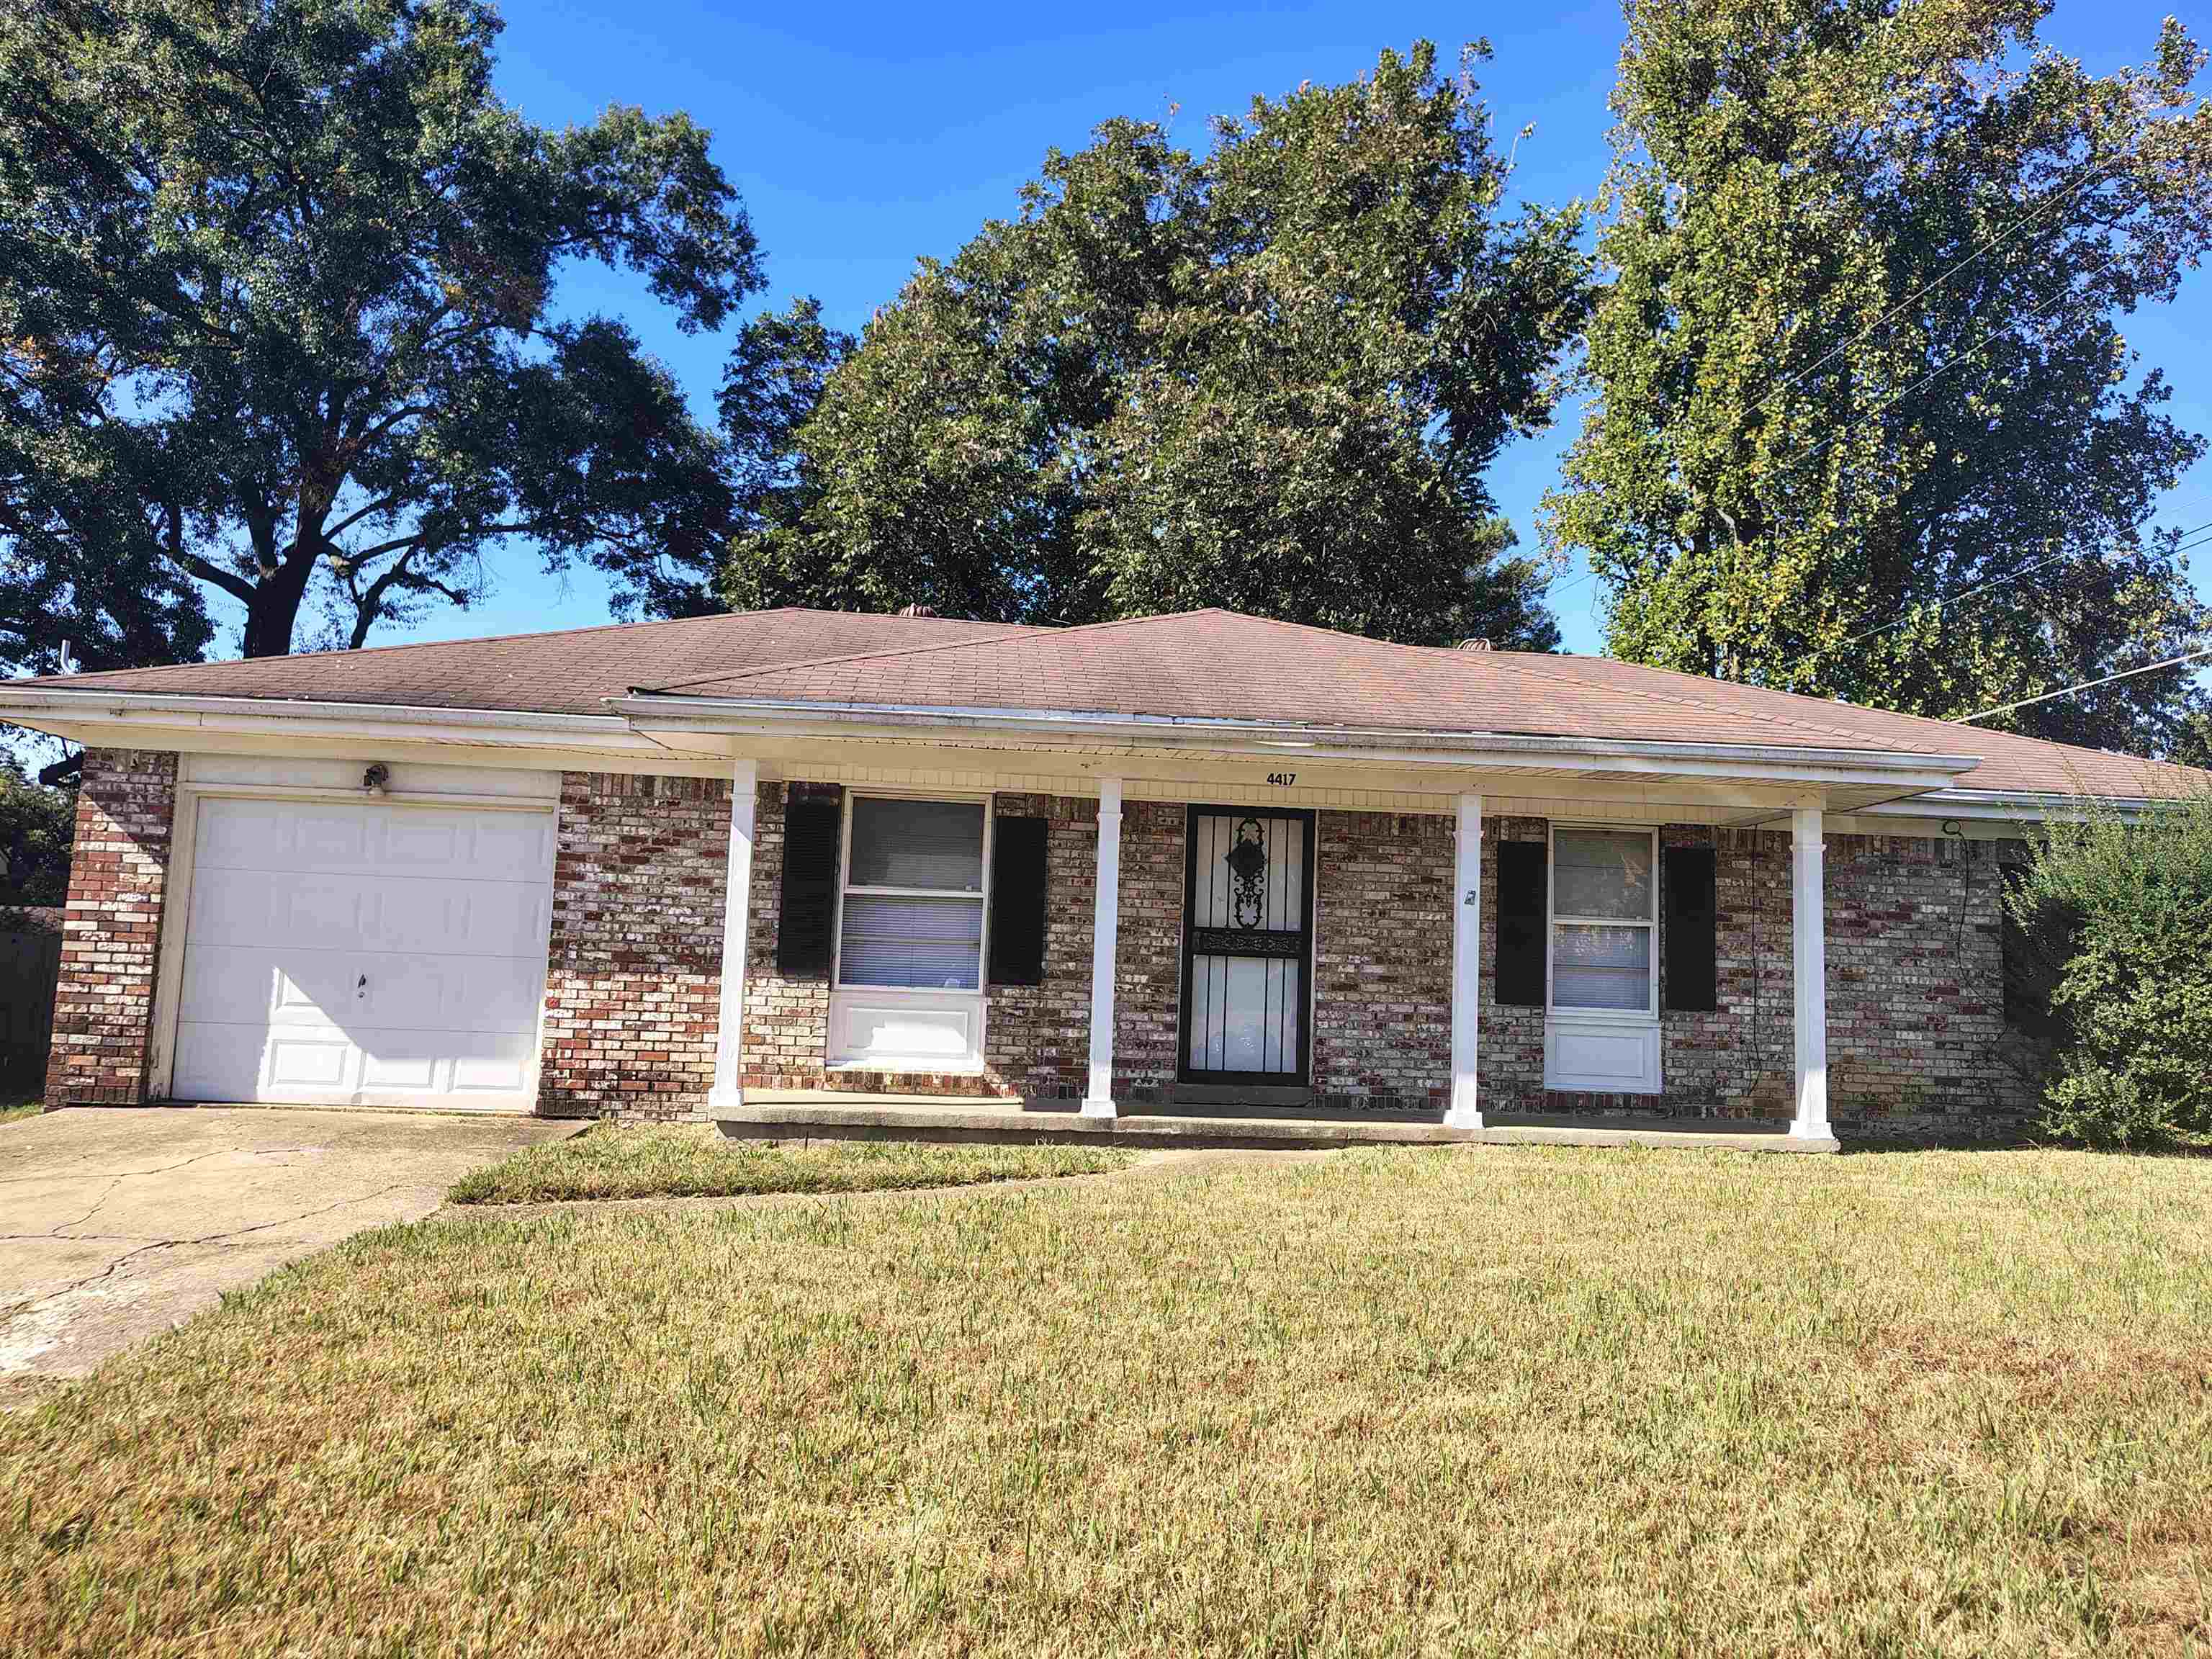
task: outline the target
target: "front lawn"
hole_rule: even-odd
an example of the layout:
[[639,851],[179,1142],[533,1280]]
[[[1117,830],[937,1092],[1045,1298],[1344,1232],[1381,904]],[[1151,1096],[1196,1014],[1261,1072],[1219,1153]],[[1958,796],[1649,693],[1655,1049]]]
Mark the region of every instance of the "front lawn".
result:
[[956,1653],[2183,1653],[2212,1636],[2212,1163],[2032,1152],[1789,1158],[1466,1147],[1371,1150],[1305,1161],[1194,1164],[1120,1180],[844,1202],[446,1214],[367,1236],[283,1272],[77,1386],[0,1422],[0,1651],[54,1654],[351,1651]]
[[451,1188],[447,1197],[456,1204],[500,1204],[568,1200],[866,1190],[946,1186],[1097,1173],[1124,1167],[1135,1155],[1124,1149],[1076,1146],[964,1145],[829,1140],[804,1145],[729,1140],[711,1125],[619,1126],[603,1123],[572,1138],[523,1149],[495,1165],[469,1173]]

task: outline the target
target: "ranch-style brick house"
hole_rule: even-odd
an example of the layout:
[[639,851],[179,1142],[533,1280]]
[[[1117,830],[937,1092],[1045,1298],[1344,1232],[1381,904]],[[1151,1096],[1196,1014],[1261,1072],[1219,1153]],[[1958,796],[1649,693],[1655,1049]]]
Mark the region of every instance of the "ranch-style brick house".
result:
[[2191,769],[1590,658],[1399,646],[1215,610],[1070,629],[782,610],[573,631],[15,682],[0,689],[0,715],[86,745],[47,1103],[259,1102],[720,1120],[738,1133],[802,1123],[1121,1133],[1194,1122],[1404,1127],[1403,1138],[1490,1137],[1573,1123],[1752,1129],[1779,1147],[1830,1148],[1834,1130],[1950,1138],[2007,1133],[2034,1103],[2027,1038],[2010,1028],[2002,892],[2027,825],[2090,794],[2131,809],[2212,784]]

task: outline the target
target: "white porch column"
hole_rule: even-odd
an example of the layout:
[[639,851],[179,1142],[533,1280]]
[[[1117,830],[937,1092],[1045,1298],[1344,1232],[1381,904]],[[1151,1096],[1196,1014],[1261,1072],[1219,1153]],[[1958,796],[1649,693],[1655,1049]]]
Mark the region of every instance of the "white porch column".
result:
[[1458,796],[1454,908],[1450,1102],[1444,1121],[1450,1127],[1482,1128],[1478,1086],[1478,1051],[1481,936],[1482,795],[1470,792]]
[[1825,909],[1823,815],[1820,807],[1800,807],[1792,815],[1793,853],[1792,911],[1795,1024],[1796,1108],[1791,1135],[1812,1139],[1829,1138],[1825,951]]
[[732,776],[732,795],[726,874],[726,908],[714,1071],[708,1108],[718,1111],[743,1105],[741,1044],[758,763],[749,757],[734,762]]
[[1115,968],[1118,933],[1119,858],[1121,822],[1122,779],[1111,777],[1100,780],[1096,878],[1088,1084],[1080,1110],[1084,1116],[1111,1118],[1117,1115],[1112,1095]]

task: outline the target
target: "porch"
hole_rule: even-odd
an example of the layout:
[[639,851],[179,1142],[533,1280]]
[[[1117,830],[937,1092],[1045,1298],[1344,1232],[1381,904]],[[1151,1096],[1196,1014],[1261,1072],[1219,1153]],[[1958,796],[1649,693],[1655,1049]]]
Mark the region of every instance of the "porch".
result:
[[[770,784],[740,760],[730,829],[729,890],[752,896],[727,917],[721,1009],[708,1115],[734,1135],[845,1134],[1076,1139],[1281,1146],[1467,1142],[1835,1149],[1827,1119],[1821,809],[1769,802],[1760,816],[1783,819],[1782,939],[1754,948],[1748,1006],[1722,1008],[1677,961],[1662,976],[1662,942],[1703,933],[1703,976],[1717,979],[1711,831],[1663,830],[1692,813],[1723,821],[1747,803],[1638,802],[1647,824],[1559,830],[1569,811],[1586,823],[1606,804],[1436,793],[1391,800],[1397,815],[1304,799],[1288,778],[1264,804],[1198,805],[1211,790],[1157,781],[1125,808],[1122,777],[1070,779],[1066,794],[1009,792],[997,776],[857,778],[816,761]],[[1545,902],[1571,843],[1584,917]],[[1703,858],[1703,895],[1662,918],[1658,893],[1691,894],[1674,857]],[[927,954],[919,984],[884,970],[894,949]],[[893,835],[911,819],[912,875],[862,878],[908,856]],[[1584,962],[1565,957],[1586,935],[1626,948]],[[1661,1053],[1676,1046],[1682,1076],[1662,1086]]]
[[1258,1106],[1135,1108],[1109,1115],[1081,1110],[1080,1102],[852,1093],[834,1091],[750,1089],[740,1101],[716,1106],[712,1115],[725,1136],[745,1139],[863,1139],[966,1141],[1082,1141],[1105,1139],[1133,1146],[1320,1150],[1367,1145],[1536,1145],[1824,1153],[1839,1149],[1832,1134],[1808,1135],[1775,1120],[1637,1116],[1603,1117],[1485,1113],[1480,1124],[1466,1127],[1446,1121],[1446,1113],[1371,1111],[1328,1113]]

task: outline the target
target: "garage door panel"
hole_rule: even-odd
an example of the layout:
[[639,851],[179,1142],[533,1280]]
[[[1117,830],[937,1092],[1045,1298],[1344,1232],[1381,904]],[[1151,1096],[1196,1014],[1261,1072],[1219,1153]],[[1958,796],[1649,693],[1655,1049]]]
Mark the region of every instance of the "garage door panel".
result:
[[358,974],[369,982],[349,992],[356,1006],[345,1022],[378,1028],[535,1033],[543,992],[543,968],[520,958],[440,957],[402,955],[368,959]]
[[360,869],[370,859],[368,809],[352,803],[320,803],[210,798],[202,802],[198,827],[199,844],[195,860],[202,869],[246,869],[265,872],[339,872]]
[[534,963],[518,958],[466,957],[194,945],[188,949],[179,1013],[180,1020],[240,1022],[258,1015],[272,1026],[353,1027],[535,1033],[542,995],[542,969]]
[[536,1064],[549,927],[553,814],[544,811],[207,797],[200,805],[171,1089],[181,1097],[330,1103],[474,1099],[485,1105],[525,1104]]
[[507,883],[477,884],[353,874],[293,874],[243,870],[203,870],[195,878],[189,938],[211,945],[272,949],[304,945],[316,948],[540,957],[548,930],[549,904],[544,890]]
[[341,1090],[351,1085],[355,1062],[355,1046],[342,1031],[282,1029],[269,1035],[261,1079],[264,1087],[283,1090]]
[[384,951],[514,957],[542,959],[549,908],[544,891],[508,884],[466,884],[386,877],[369,879],[376,903],[365,910],[365,945]]

